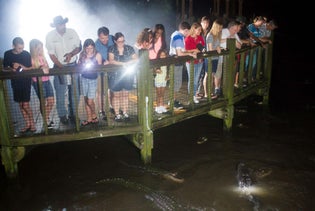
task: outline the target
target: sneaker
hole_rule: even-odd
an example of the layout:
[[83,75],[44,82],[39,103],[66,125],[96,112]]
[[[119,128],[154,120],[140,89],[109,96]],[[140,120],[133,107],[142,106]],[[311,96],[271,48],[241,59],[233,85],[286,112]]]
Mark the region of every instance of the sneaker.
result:
[[164,106],[160,106],[160,111],[163,113],[169,112],[168,111]]
[[128,121],[129,119],[130,121],[130,118],[128,114],[126,113],[125,112],[122,116],[124,120]]
[[177,100],[175,100],[174,103],[174,109],[177,110],[183,109],[183,107],[181,103]]
[[47,126],[48,129],[53,129],[54,125],[54,122],[52,121],[51,120]]
[[100,111],[99,114],[99,119],[106,120],[106,115],[104,111]]
[[219,97],[220,97],[221,93],[221,89],[220,88],[216,88],[215,91],[215,93],[214,94]]
[[194,103],[197,104],[199,103],[199,101],[195,95],[193,98]]
[[68,118],[71,123],[75,124],[76,122],[76,118],[73,114],[73,116],[69,116]]
[[110,107],[110,112],[115,115],[115,111],[113,107]]
[[64,124],[68,124],[69,122],[69,118],[68,120],[67,116],[63,116],[61,117],[60,118],[60,122]]
[[159,114],[163,113],[160,106],[155,108],[155,112]]
[[118,114],[117,114],[114,119],[116,122],[120,122],[124,120],[123,119],[122,115]]
[[247,81],[248,80],[244,80],[242,84],[242,87],[245,88],[246,88],[248,84]]
[[239,88],[239,85],[238,84],[234,84],[235,89],[236,88]]

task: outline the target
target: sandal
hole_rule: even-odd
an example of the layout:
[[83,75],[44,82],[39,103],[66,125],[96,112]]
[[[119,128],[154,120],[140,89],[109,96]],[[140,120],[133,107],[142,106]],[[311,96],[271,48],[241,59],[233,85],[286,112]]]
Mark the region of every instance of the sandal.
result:
[[86,126],[93,123],[91,122],[93,121],[89,121],[85,120],[81,123],[82,126]]
[[95,123],[94,124],[99,122],[98,118],[96,117],[94,117],[91,121],[91,123]]
[[29,131],[30,131],[31,128],[30,127],[27,127],[23,128],[21,131],[20,129],[20,133],[25,133]]
[[28,127],[23,128],[21,131],[20,129],[20,133],[34,132],[36,132],[36,128]]

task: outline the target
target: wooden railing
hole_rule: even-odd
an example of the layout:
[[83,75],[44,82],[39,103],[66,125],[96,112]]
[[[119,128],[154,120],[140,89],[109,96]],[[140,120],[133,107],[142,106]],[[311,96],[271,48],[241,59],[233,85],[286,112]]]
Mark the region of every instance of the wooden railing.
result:
[[[18,172],[18,162],[24,157],[25,147],[33,145],[81,140],[89,141],[91,139],[125,135],[140,151],[141,157],[144,163],[151,163],[154,130],[174,124],[200,115],[207,114],[223,120],[223,129],[228,132],[232,127],[234,104],[250,95],[257,94],[263,96],[263,102],[268,104],[272,64],[272,46],[268,45],[265,49],[258,46],[252,48],[248,47],[236,51],[234,39],[228,39],[228,48],[220,54],[223,58],[223,72],[222,85],[223,95],[218,99],[212,100],[210,94],[198,104],[193,103],[193,65],[190,66],[190,87],[184,79],[182,88],[178,95],[184,103],[184,109],[178,111],[174,109],[174,64],[181,64],[185,66],[185,62],[194,58],[190,57],[170,57],[162,59],[149,60],[147,51],[142,51],[135,73],[136,78],[135,89],[129,93],[130,108],[130,122],[116,122],[110,111],[110,105],[107,94],[108,84],[108,72],[117,71],[120,67],[112,65],[105,65],[96,66],[91,70],[102,74],[104,96],[102,96],[105,111],[107,115],[105,120],[100,120],[99,124],[93,124],[93,126],[83,127],[79,123],[84,117],[84,111],[81,107],[82,100],[78,99],[76,118],[73,124],[64,126],[60,123],[54,130],[48,130],[46,121],[39,121],[40,127],[35,133],[25,134],[19,134],[18,129],[21,124],[21,118],[17,118],[12,108],[14,104],[9,80],[18,77],[35,77],[39,78],[45,74],[40,70],[27,71],[22,73],[7,72],[1,68],[0,75],[0,133],[1,159],[8,177],[16,177]],[[153,67],[167,65],[169,69],[169,82],[165,96],[165,103],[169,104],[168,113],[158,114],[154,112],[155,93]],[[46,114],[43,110],[45,103],[43,96],[41,80],[37,80],[40,88],[40,99],[37,98],[36,94],[32,94],[33,99],[36,103],[31,104],[34,113],[37,113],[38,119],[46,119]],[[50,69],[50,76],[71,75],[80,74],[81,70],[76,67],[66,67],[61,70]],[[239,67],[240,65],[239,89],[233,87],[236,70],[236,55],[240,55]],[[211,57],[218,56],[217,52],[207,52],[198,54],[199,58],[208,58],[208,72],[211,73]],[[252,65],[255,52],[257,52],[257,74],[252,78],[254,69]],[[208,77],[208,94],[212,91],[212,77]],[[247,80],[247,87],[243,86],[243,79]],[[72,83],[78,82],[72,79]]]

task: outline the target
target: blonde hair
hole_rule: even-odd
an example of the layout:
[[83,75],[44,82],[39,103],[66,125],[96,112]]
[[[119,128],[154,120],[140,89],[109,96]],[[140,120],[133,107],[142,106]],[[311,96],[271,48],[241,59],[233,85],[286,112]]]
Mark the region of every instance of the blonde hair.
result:
[[213,36],[214,41],[219,40],[221,39],[222,35],[223,22],[219,19],[216,19],[213,23],[209,33]]
[[[40,68],[41,64],[40,61],[40,57],[44,62],[46,65],[47,63],[47,61],[44,55],[43,44],[40,40],[36,39],[32,39],[30,42],[30,52],[34,68]],[[40,51],[36,50],[39,48],[40,48]]]
[[202,28],[202,27],[200,23],[196,22],[194,22],[191,26],[189,33],[190,36],[194,36],[195,34],[195,30],[199,28],[203,29]]

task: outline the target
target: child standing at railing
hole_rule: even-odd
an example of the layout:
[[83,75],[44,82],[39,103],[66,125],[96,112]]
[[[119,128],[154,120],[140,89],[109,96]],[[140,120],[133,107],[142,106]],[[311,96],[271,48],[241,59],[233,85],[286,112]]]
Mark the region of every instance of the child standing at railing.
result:
[[[30,51],[32,62],[32,68],[37,69],[42,69],[45,74],[49,74],[49,68],[48,63],[44,55],[43,44],[40,40],[36,39],[32,39],[30,42]],[[47,125],[48,129],[52,129],[53,127],[54,122],[50,120],[50,115],[53,108],[55,102],[53,86],[51,84],[49,76],[42,76],[41,78],[43,86],[43,95],[45,99],[45,112]],[[32,80],[32,84],[34,88],[39,99],[40,99],[40,97],[39,86],[37,81],[37,77],[33,77]]]
[[85,103],[85,107],[87,115],[87,119],[80,124],[85,127],[86,125],[98,123],[98,119],[96,114],[95,105],[95,101],[97,86],[97,82],[98,72],[92,72],[93,66],[102,64],[102,57],[100,53],[96,51],[95,42],[91,39],[86,39],[83,44],[83,48],[80,54],[78,63],[82,70],[81,79],[82,85],[82,89]]
[[[168,73],[167,75],[168,69],[167,71],[167,66],[162,66],[160,67],[155,69],[155,74],[156,74],[155,78],[156,96],[157,105],[155,109],[155,111],[159,114],[167,112],[167,110],[165,106],[164,105],[164,98],[165,90],[168,78]],[[168,55],[166,50],[165,49],[161,49],[158,51],[157,58],[166,58]]]

